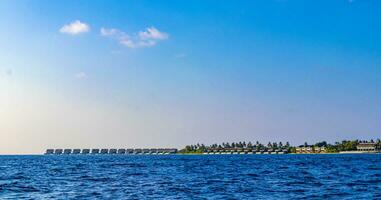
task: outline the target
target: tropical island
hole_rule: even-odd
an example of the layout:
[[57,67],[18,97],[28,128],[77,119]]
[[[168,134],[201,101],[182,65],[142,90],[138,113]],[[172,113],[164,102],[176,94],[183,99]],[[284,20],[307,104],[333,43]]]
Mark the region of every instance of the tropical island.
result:
[[114,148],[110,149],[105,148],[81,149],[46,149],[45,155],[102,155],[122,154],[139,155],[156,155],[179,154],[291,154],[311,154],[334,153],[381,153],[381,143],[380,139],[374,140],[344,140],[341,142],[336,142],[333,144],[327,143],[326,141],[318,142],[310,146],[306,141],[303,145],[293,146],[288,142],[283,143],[281,142],[269,142],[266,146],[258,141],[254,143],[250,142],[237,142],[207,145],[202,144],[188,145],[183,148],[184,149],[179,150],[175,148],[144,148],[126,149],[122,148],[118,149]]
[[369,141],[365,140],[344,140],[340,142],[336,142],[333,144],[328,143],[325,141],[318,142],[311,145],[306,142],[302,145],[297,146],[293,146],[288,142],[283,143],[281,142],[268,142],[266,146],[258,141],[254,143],[250,142],[234,142],[230,143],[228,142],[220,144],[205,145],[203,144],[188,145],[184,148],[178,151],[178,153],[183,154],[286,154],[290,153],[299,154],[306,154],[329,153],[381,153],[381,139],[373,140],[373,139]]

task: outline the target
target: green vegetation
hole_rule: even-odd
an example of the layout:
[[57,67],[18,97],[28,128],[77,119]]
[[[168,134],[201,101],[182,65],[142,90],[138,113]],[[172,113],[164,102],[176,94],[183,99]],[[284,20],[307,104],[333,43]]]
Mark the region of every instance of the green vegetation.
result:
[[379,146],[381,146],[381,142],[378,138],[376,141],[376,142],[373,140],[368,141],[352,140],[344,140],[340,143],[341,142],[335,142],[335,144],[327,144],[327,152],[330,153],[336,153],[342,151],[355,151],[357,150],[357,146],[359,143],[376,143]]
[[337,153],[341,151],[356,151],[358,143],[376,143],[377,147],[381,147],[381,140],[377,139],[376,141],[372,140],[368,141],[362,140],[344,140],[340,142],[335,142],[334,144],[330,144],[325,141],[318,142],[313,145],[309,145],[306,141],[303,145],[297,146],[291,146],[288,141],[284,144],[281,142],[278,143],[274,142],[270,142],[266,145],[264,145],[258,141],[254,143],[250,142],[238,142],[228,143],[228,142],[220,144],[204,145],[205,144],[188,145],[183,149],[180,150],[179,153],[186,154],[200,154],[211,151],[216,150],[238,150],[259,151],[276,150],[285,151],[288,153],[297,153],[297,148],[304,147],[310,147],[314,150],[320,147],[326,147],[324,152],[329,153]]
[[214,144],[207,146],[203,144],[189,145],[188,145],[183,149],[180,150],[179,153],[186,154],[199,154],[210,151],[216,149],[236,149],[255,150],[257,151],[270,149],[279,150],[286,150],[288,153],[291,147],[288,141],[284,144],[281,142],[277,143],[275,142],[271,143],[270,141],[267,145],[264,145],[258,142],[258,141],[254,143],[250,142],[244,142],[236,142],[230,143]]

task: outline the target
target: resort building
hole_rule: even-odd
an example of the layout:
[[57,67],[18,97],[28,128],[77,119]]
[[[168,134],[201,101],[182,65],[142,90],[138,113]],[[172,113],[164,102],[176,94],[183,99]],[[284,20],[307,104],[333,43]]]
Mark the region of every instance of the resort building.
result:
[[357,150],[363,152],[381,152],[381,150],[380,146],[377,145],[377,143],[371,142],[366,142],[364,143],[359,143],[357,146]]
[[326,149],[323,145],[323,147],[314,147],[314,152],[317,153],[326,153]]

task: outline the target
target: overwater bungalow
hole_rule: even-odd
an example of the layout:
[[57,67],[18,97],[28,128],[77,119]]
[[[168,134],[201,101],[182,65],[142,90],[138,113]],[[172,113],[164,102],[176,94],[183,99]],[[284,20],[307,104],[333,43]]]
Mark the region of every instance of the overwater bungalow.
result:
[[59,155],[63,153],[63,150],[61,149],[55,149],[54,152],[54,154]]
[[63,155],[64,154],[66,154],[67,155],[72,153],[72,149],[64,149]]
[[49,155],[54,154],[54,149],[47,149],[45,153],[45,155]]
[[91,152],[91,154],[99,154],[100,150],[98,149],[92,149]]
[[81,153],[81,149],[73,149],[72,154],[80,154]]
[[90,153],[90,149],[83,149],[81,153],[82,154],[89,154]]
[[107,149],[101,149],[100,154],[108,154],[109,150]]
[[156,148],[152,148],[151,150],[150,148],[150,153],[153,154],[157,154],[158,150]]
[[126,154],[133,154],[134,153],[134,149],[126,149]]
[[173,154],[177,153],[177,149],[166,148],[165,150],[164,148],[165,154]]
[[117,154],[125,154],[126,153],[126,149],[118,149]]
[[158,154],[164,154],[165,152],[165,150],[161,148],[158,149]]
[[65,155],[73,154],[77,154],[75,155],[82,154],[147,154],[145,155],[154,154],[176,154],[178,150],[174,148],[165,148],[157,149],[155,148],[151,149],[147,148],[143,149],[118,149],[112,148],[114,149],[83,149],[81,152],[81,149],[47,149],[44,154],[67,154]]
[[142,149],[134,149],[134,154],[142,154]]
[[145,154],[150,154],[150,149],[145,149],[147,148],[143,149],[142,148],[142,153]]

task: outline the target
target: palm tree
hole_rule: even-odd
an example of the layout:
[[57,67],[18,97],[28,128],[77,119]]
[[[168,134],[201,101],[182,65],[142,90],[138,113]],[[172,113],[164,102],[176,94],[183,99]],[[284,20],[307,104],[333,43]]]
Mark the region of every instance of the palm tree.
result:
[[260,151],[261,150],[261,146],[263,145],[259,144],[257,145],[256,146],[256,151]]
[[242,142],[239,142],[238,145],[239,148],[242,148],[243,147]]

